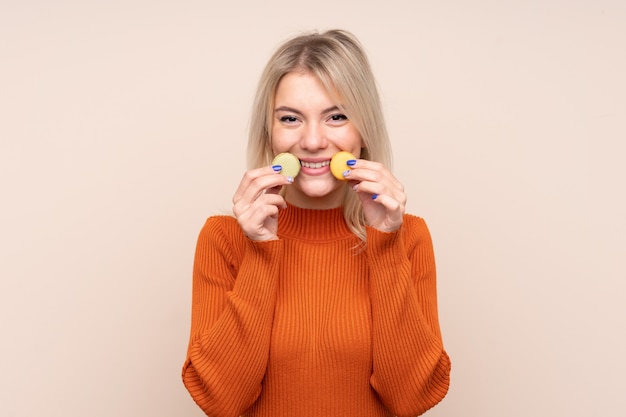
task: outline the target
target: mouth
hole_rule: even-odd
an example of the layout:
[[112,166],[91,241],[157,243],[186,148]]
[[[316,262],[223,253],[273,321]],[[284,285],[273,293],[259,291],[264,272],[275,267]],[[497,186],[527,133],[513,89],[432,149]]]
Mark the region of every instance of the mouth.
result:
[[302,167],[305,168],[310,168],[317,169],[325,167],[330,165],[330,160],[327,160],[319,162],[309,162],[301,160],[300,162]]

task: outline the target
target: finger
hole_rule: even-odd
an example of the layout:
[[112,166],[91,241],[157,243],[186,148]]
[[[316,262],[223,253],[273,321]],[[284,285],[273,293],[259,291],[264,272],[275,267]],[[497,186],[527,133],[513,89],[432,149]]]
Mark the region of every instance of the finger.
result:
[[371,226],[386,232],[391,232],[399,229],[403,222],[403,218],[405,211],[405,206],[396,200],[386,195],[374,195],[367,197],[362,197],[361,200],[363,204],[364,213],[367,223]]
[[284,186],[281,185],[270,188],[269,187],[266,191],[265,189],[265,194],[279,194],[283,187]]
[[265,193],[249,204],[243,200],[241,200],[233,205],[233,212],[238,219],[246,216],[250,217],[250,214],[263,209],[264,206],[270,205],[279,208],[286,208],[286,202],[283,196],[279,194],[269,193]]
[[353,167],[353,169],[346,172],[351,180],[361,181],[384,182],[386,181],[394,187],[400,190],[405,190],[402,184],[382,163],[361,159],[359,159]]
[[404,205],[406,202],[406,195],[403,190],[398,188],[387,182],[379,182],[364,181],[354,184],[353,189],[357,192],[363,194],[369,194],[374,199],[379,195],[385,195],[398,201],[399,203]]
[[265,176],[270,175],[276,172],[270,167],[263,167],[261,168],[253,169],[245,172],[235,193],[233,197],[233,202],[240,199],[242,195],[246,193],[249,187],[259,178]]
[[248,188],[251,182],[256,178],[260,176],[269,174],[266,167],[262,167],[264,168],[260,168],[246,171],[243,175],[238,187],[233,198],[233,199],[237,199],[242,194],[244,190]]
[[243,229],[249,232],[253,230],[256,234],[263,229],[267,219],[278,215],[279,209],[278,205],[268,204],[263,204],[245,211],[238,218],[238,220]]
[[377,203],[381,205],[390,213],[394,213],[399,212],[404,213],[405,204],[398,200],[387,195],[381,194],[372,194],[370,199]]
[[265,167],[245,172],[238,188],[233,197],[233,204],[243,200],[250,203],[266,190],[274,187],[286,185],[290,183],[288,178],[279,174],[270,167]]
[[286,207],[286,202],[282,196],[275,194],[264,194],[251,205],[240,211],[239,208],[242,205],[236,205],[234,211],[241,228],[246,236],[253,240],[267,240],[276,238],[276,223],[279,210]]

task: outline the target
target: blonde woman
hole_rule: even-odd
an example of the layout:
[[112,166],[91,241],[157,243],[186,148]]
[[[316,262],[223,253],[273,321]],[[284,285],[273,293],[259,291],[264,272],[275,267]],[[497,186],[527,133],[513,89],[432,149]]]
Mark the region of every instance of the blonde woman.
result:
[[[435,264],[431,238],[424,219],[405,213],[406,196],[402,185],[390,171],[390,148],[374,77],[360,42],[349,31],[333,30],[302,35],[286,41],[271,57],[261,77],[253,109],[248,148],[249,167],[233,197],[233,216],[211,216],[200,232],[194,263],[191,332],[187,357],[182,370],[183,381],[194,400],[209,417],[259,416],[276,417],[419,416],[441,401],[449,389],[450,362],[443,345],[438,319]],[[285,175],[286,167],[272,162],[276,154],[292,153],[299,160],[298,175]],[[332,174],[329,165],[333,156],[341,151],[352,154],[339,178]]]

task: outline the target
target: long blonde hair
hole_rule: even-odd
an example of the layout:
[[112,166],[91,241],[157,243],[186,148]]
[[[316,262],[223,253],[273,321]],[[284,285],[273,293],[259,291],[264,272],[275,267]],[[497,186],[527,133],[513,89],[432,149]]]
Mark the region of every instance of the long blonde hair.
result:
[[[268,62],[261,76],[253,105],[248,142],[248,168],[256,168],[271,164],[272,156],[271,139],[275,94],[279,83],[283,76],[293,71],[305,71],[317,76],[328,91],[337,91],[343,111],[358,130],[365,147],[361,150],[361,158],[381,162],[391,170],[391,150],[377,87],[368,59],[359,41],[350,32],[335,29],[322,32],[313,32],[297,36],[285,42],[277,49]],[[361,204],[355,193],[346,193],[343,204],[344,216],[349,227],[363,242],[366,238],[365,223]]]

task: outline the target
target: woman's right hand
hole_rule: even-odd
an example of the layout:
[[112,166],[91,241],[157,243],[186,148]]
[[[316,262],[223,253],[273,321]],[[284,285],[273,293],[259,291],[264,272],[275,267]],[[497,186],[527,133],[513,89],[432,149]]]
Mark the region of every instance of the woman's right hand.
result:
[[286,207],[286,201],[279,193],[282,187],[291,183],[289,179],[280,173],[279,167],[266,166],[261,168],[250,170],[245,173],[233,198],[233,211],[245,235],[252,240],[259,241],[274,240],[278,239],[277,234],[279,209]]

